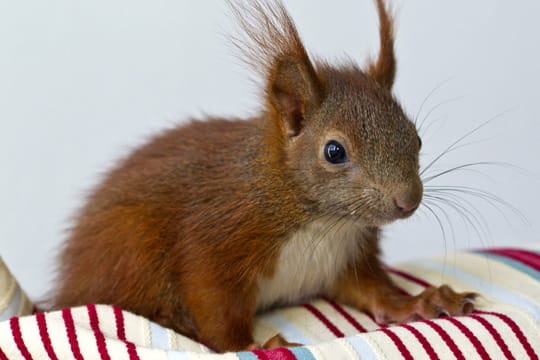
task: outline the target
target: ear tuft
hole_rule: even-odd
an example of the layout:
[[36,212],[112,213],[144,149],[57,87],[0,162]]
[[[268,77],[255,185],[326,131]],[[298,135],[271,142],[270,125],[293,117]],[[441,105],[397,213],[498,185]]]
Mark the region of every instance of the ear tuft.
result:
[[377,8],[379,19],[380,48],[377,60],[369,63],[367,73],[383,87],[391,91],[395,79],[396,71],[396,61],[394,51],[394,27],[392,17],[383,0],[375,0]]
[[305,114],[322,100],[324,89],[323,83],[318,77],[300,38],[295,25],[281,1],[277,0],[254,0],[241,2],[240,0],[228,0],[229,5],[242,31],[239,37],[233,38],[233,43],[242,53],[242,59],[256,71],[265,81],[265,87],[268,104],[272,113],[277,114],[281,122],[280,126],[288,137],[293,137],[299,135],[305,123]]

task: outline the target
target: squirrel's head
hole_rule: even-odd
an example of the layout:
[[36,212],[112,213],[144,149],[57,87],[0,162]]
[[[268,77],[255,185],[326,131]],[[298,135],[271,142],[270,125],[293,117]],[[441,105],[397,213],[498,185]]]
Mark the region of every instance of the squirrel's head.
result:
[[327,63],[311,61],[301,41],[295,26],[284,7],[278,0],[263,3],[256,1],[233,7],[247,38],[236,43],[244,53],[247,61],[259,71],[265,80],[266,109],[271,145],[276,157],[303,191],[306,198],[317,205],[320,214],[353,218],[367,225],[376,226],[411,215],[421,202],[423,189],[419,173],[419,153],[421,142],[415,127],[391,93],[396,70],[393,42],[394,38],[392,20],[382,0],[376,0],[380,24],[380,54],[364,70],[352,63],[336,66]]

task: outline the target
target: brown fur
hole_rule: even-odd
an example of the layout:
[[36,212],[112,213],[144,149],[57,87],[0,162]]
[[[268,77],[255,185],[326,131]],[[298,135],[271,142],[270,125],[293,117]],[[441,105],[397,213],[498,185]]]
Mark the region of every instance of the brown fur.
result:
[[[395,75],[392,22],[382,1],[377,1],[380,19],[381,47],[379,58],[364,72],[354,64],[335,66],[311,61],[286,10],[279,1],[235,3],[232,7],[246,36],[235,41],[245,53],[245,58],[265,79],[265,98],[261,114],[250,119],[206,119],[164,131],[118,164],[91,195],[79,215],[61,254],[57,288],[53,301],[54,308],[92,303],[114,304],[144,316],[223,351],[255,348],[252,333],[258,278],[274,274],[281,248],[290,235],[309,222],[325,216],[352,217],[365,226],[369,236],[357,240],[363,243],[362,257],[354,261],[329,294],[339,300],[381,315],[389,320],[408,320],[412,315],[425,316],[438,315],[427,311],[417,311],[419,301],[431,310],[436,306],[452,305],[451,313],[463,313],[464,306],[454,306],[466,297],[457,293],[453,298],[430,305],[434,296],[416,298],[401,296],[384,271],[378,259],[378,226],[411,214],[422,198],[422,186],[418,174],[418,142],[416,130],[390,92]],[[336,138],[346,146],[350,161],[342,165],[329,164],[321,153],[325,142]],[[267,346],[287,345],[279,335],[268,342]],[[404,214],[400,206],[412,209]]]
[[395,79],[397,65],[394,53],[394,28],[392,19],[387,10],[383,1],[376,1],[380,24],[379,23],[380,43],[380,54],[376,61],[368,65],[368,74],[378,82],[386,89],[391,90]]

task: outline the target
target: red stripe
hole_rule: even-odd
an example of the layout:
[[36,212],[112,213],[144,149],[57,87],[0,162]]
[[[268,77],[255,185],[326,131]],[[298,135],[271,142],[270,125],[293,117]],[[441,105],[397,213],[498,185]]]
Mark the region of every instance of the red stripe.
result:
[[523,347],[530,359],[539,359],[538,355],[535,353],[527,339],[519,327],[511,318],[504,314],[494,312],[490,312],[478,311],[482,314],[492,315],[497,317],[503,321],[513,332]]
[[89,317],[90,325],[93,331],[97,346],[99,352],[102,360],[111,360],[107,350],[104,334],[100,331],[99,326],[99,320],[97,314],[96,308],[94,304],[87,305],[87,309]]
[[417,277],[405,272],[404,271],[391,268],[390,268],[385,269],[389,272],[397,275],[408,280],[417,284],[424,287],[429,287],[432,285],[427,282]]
[[484,318],[478,315],[472,314],[469,317],[479,322],[491,335],[506,358],[511,360],[515,360],[515,358],[510,351],[507,345],[504,341],[501,336],[491,323]]
[[62,315],[64,322],[71,350],[74,357],[78,360],[84,360],[80,351],[79,345],[78,343],[77,336],[70,308],[62,309]]
[[502,248],[500,249],[493,249],[483,250],[482,252],[490,253],[510,258],[517,261],[522,263],[540,272],[540,255],[529,251],[514,249],[510,249]]
[[10,320],[10,326],[13,338],[22,356],[26,359],[32,359],[32,357],[27,348],[22,337],[22,334],[20,328],[19,318],[17,317],[12,317]]
[[117,306],[113,306],[114,313],[117,332],[117,337],[122,341],[123,341],[126,346],[129,357],[132,360],[141,360],[137,352],[135,345],[131,342],[126,340],[125,329],[125,325],[123,313],[121,309]]
[[49,336],[48,330],[47,328],[46,317],[44,313],[36,313],[35,317],[39,330],[40,336],[44,347],[50,359],[54,360],[58,359],[56,355],[52,346],[51,340]]
[[[456,357],[463,359],[463,355],[456,345],[446,332],[439,326],[431,321],[423,321],[431,327],[440,335],[443,340],[449,347],[452,351]],[[419,278],[400,270],[388,268],[387,271],[395,274],[422,286],[427,287],[432,286],[429,283]],[[491,327],[491,331],[488,327],[488,330],[494,337],[498,345],[503,349],[503,353],[510,359],[514,359],[508,348],[500,336],[493,327],[489,324]],[[532,349],[524,337],[522,336],[526,344],[529,345],[530,351],[526,350],[528,354]]]
[[304,304],[303,306],[308,310],[320,321],[332,332],[335,337],[341,338],[345,336],[345,334],[338,329],[327,317],[314,306],[311,304]]
[[439,325],[435,322],[430,320],[423,320],[422,322],[426,324],[434,330],[438,334],[454,355],[458,360],[463,360],[465,359],[463,354],[456,344],[444,329]]
[[296,360],[297,358],[292,351],[286,348],[275,348],[277,349],[261,350],[260,349],[251,351],[259,360]]
[[473,345],[475,349],[482,359],[488,359],[489,356],[486,350],[479,340],[463,323],[452,317],[447,317],[440,320],[448,321],[458,328],[467,338]]
[[387,328],[381,328],[379,330],[388,336],[396,346],[403,358],[409,360],[413,360],[413,358],[410,352],[400,338],[393,332]]
[[268,351],[262,350],[257,349],[255,350],[250,351],[256,356],[258,360],[269,360],[268,355],[267,357],[266,352]]
[[332,300],[326,299],[327,302],[341,315],[358,331],[361,333],[363,333],[367,331],[354,317],[341,306]]
[[295,355],[289,349],[285,348],[278,348],[276,349],[268,350],[265,352],[268,359],[271,360],[295,360],[297,359]]
[[424,335],[417,329],[414,327],[408,324],[401,324],[401,328],[402,327],[406,329],[414,335],[416,339],[417,339],[428,355],[430,359],[437,359],[439,358],[431,345]]
[[0,346],[0,360],[9,360],[8,358],[2,350]]
[[123,314],[120,308],[116,306],[112,306],[115,318],[115,322],[117,331],[117,336],[120,340],[124,340],[126,339],[124,322]]
[[279,348],[281,349],[276,349],[277,352],[281,353],[281,357],[277,358],[276,359],[276,360],[280,359],[291,360],[296,360],[297,358],[296,356],[290,349],[286,348]]

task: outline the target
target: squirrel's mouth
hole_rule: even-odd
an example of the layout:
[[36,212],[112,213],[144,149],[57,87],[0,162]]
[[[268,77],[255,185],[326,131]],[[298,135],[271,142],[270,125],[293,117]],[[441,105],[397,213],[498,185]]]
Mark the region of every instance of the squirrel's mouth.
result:
[[399,208],[397,209],[396,220],[400,219],[404,219],[408,218],[414,214],[418,208],[419,206],[419,204],[413,207],[409,208]]
[[348,219],[360,223],[367,226],[383,226],[398,220],[410,218],[414,214],[420,205],[420,204],[407,208],[401,208],[397,206],[394,206],[389,209],[388,208],[376,209],[372,208],[367,211],[361,211],[353,210],[342,216]]
[[342,215],[352,220],[368,226],[382,226],[393,222],[397,220],[406,219],[412,216],[420,206],[423,198],[423,185],[420,180],[417,182],[413,181],[409,183],[401,184],[380,185],[376,184],[366,187],[360,191],[351,193],[349,199],[344,201],[340,211]]

